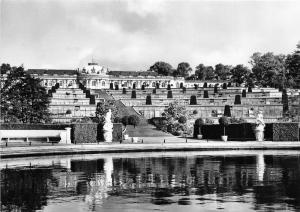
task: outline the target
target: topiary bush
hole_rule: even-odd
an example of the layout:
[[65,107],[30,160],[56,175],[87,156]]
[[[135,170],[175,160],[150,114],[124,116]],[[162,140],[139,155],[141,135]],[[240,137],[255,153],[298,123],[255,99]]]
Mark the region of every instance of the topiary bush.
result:
[[195,95],[192,95],[190,98],[190,105],[197,105],[197,99]]
[[241,96],[239,95],[235,95],[234,105],[235,104],[236,105],[240,105],[241,103]]
[[167,94],[167,98],[173,98],[173,95],[171,90],[169,90]]
[[209,98],[208,91],[206,90],[204,90],[204,98]]
[[183,83],[180,83],[180,88],[183,88]]
[[214,86],[214,94],[217,94],[218,92],[218,87],[216,86]]
[[248,93],[252,93],[252,87],[248,87]]
[[225,105],[224,112],[224,116],[231,117],[231,113],[230,106],[229,105]]
[[66,112],[67,116],[69,114],[72,114],[72,112],[69,108]]
[[169,84],[168,83],[167,90],[171,90],[171,85]]
[[110,90],[111,90],[115,89],[113,87],[113,83],[110,83]]
[[245,98],[246,96],[246,90],[244,88],[242,92],[242,97]]
[[131,97],[132,99],[136,99],[136,91],[134,90],[132,90]]
[[227,89],[227,84],[225,83],[224,82],[222,87],[223,89]]
[[122,94],[126,94],[127,93],[126,88],[123,88],[122,90]]
[[156,88],[154,88],[152,92],[154,94],[156,94]]
[[183,87],[182,90],[183,93],[186,93],[186,87]]
[[141,90],[145,90],[145,85],[143,84],[141,88]]
[[225,130],[226,126],[228,126],[230,123],[230,121],[228,117],[224,116],[223,115],[220,119],[219,117],[219,123],[221,127],[222,125],[224,132],[224,137],[226,134],[226,128]]
[[194,84],[194,87],[197,91],[198,87],[198,84]]
[[199,118],[195,120],[194,129],[194,138],[197,138],[197,135],[201,134],[202,136],[202,127],[205,123],[205,120],[201,119],[203,118]]
[[152,105],[151,95],[147,95],[146,100],[146,105]]
[[207,88],[207,82],[204,82],[203,88]]
[[136,84],[134,83],[133,85],[133,89],[136,89]]
[[115,84],[115,90],[119,90],[119,85],[117,84]]
[[129,126],[129,117],[127,116],[123,116],[121,120],[121,123],[126,127],[128,124]]
[[160,87],[159,83],[156,83],[156,88],[159,89]]

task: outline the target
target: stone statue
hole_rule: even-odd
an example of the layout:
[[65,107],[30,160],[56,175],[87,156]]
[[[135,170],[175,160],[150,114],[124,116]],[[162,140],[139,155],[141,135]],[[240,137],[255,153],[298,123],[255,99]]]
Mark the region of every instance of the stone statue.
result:
[[113,124],[111,121],[111,117],[112,113],[111,114],[111,109],[108,109],[110,110],[106,113],[105,118],[105,120],[103,128],[104,134],[104,138],[105,142],[112,142],[112,138]]
[[256,126],[255,130],[256,140],[259,141],[263,141],[264,139],[264,132],[265,124],[263,119],[263,115],[262,111],[259,111],[256,119]]

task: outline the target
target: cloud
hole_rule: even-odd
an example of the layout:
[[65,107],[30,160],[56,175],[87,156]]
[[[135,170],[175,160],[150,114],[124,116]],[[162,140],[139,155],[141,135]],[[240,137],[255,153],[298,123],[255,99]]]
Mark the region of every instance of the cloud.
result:
[[147,70],[155,61],[165,61],[170,63],[176,68],[178,63],[185,61],[190,63],[194,67],[200,63],[208,65],[214,65],[220,63],[236,65],[240,63],[247,64],[250,56],[256,51],[273,51],[277,53],[288,53],[293,51],[300,38],[300,20],[298,12],[300,8],[300,2],[260,1],[253,2],[245,1],[167,1],[151,0],[87,1],[80,0],[70,1],[55,0],[41,1],[34,0],[20,1],[14,1],[2,0],[0,55],[2,61],[17,65],[22,63],[29,68],[41,68],[45,66],[55,68],[75,68],[84,66],[93,57],[103,65],[112,69],[127,70]]

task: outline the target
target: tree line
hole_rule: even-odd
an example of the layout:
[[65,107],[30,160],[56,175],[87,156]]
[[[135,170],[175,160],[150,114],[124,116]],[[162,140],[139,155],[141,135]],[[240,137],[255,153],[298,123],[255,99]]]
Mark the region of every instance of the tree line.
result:
[[201,63],[195,67],[195,73],[191,74],[193,70],[188,62],[180,62],[175,70],[169,63],[161,61],[156,62],[150,67],[148,71],[156,72],[160,75],[166,76],[183,77],[188,80],[227,80],[239,84],[244,84],[248,86],[277,87],[300,87],[300,42],[295,51],[288,55],[280,54],[275,54],[271,52],[263,53],[255,52],[250,58],[249,64],[251,65],[251,68],[241,64],[235,66],[229,65],[225,65],[221,63],[217,64],[214,66],[207,66]]

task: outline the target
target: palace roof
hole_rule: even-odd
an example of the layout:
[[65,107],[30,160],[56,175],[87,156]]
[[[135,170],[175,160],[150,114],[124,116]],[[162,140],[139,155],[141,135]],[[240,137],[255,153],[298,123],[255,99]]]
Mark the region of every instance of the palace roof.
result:
[[60,69],[28,69],[27,72],[29,74],[46,75],[44,74],[53,75],[76,75],[78,73],[77,70]]
[[138,76],[157,76],[159,75],[155,72],[147,71],[110,71],[109,70],[108,75],[119,76],[135,76],[133,77]]

